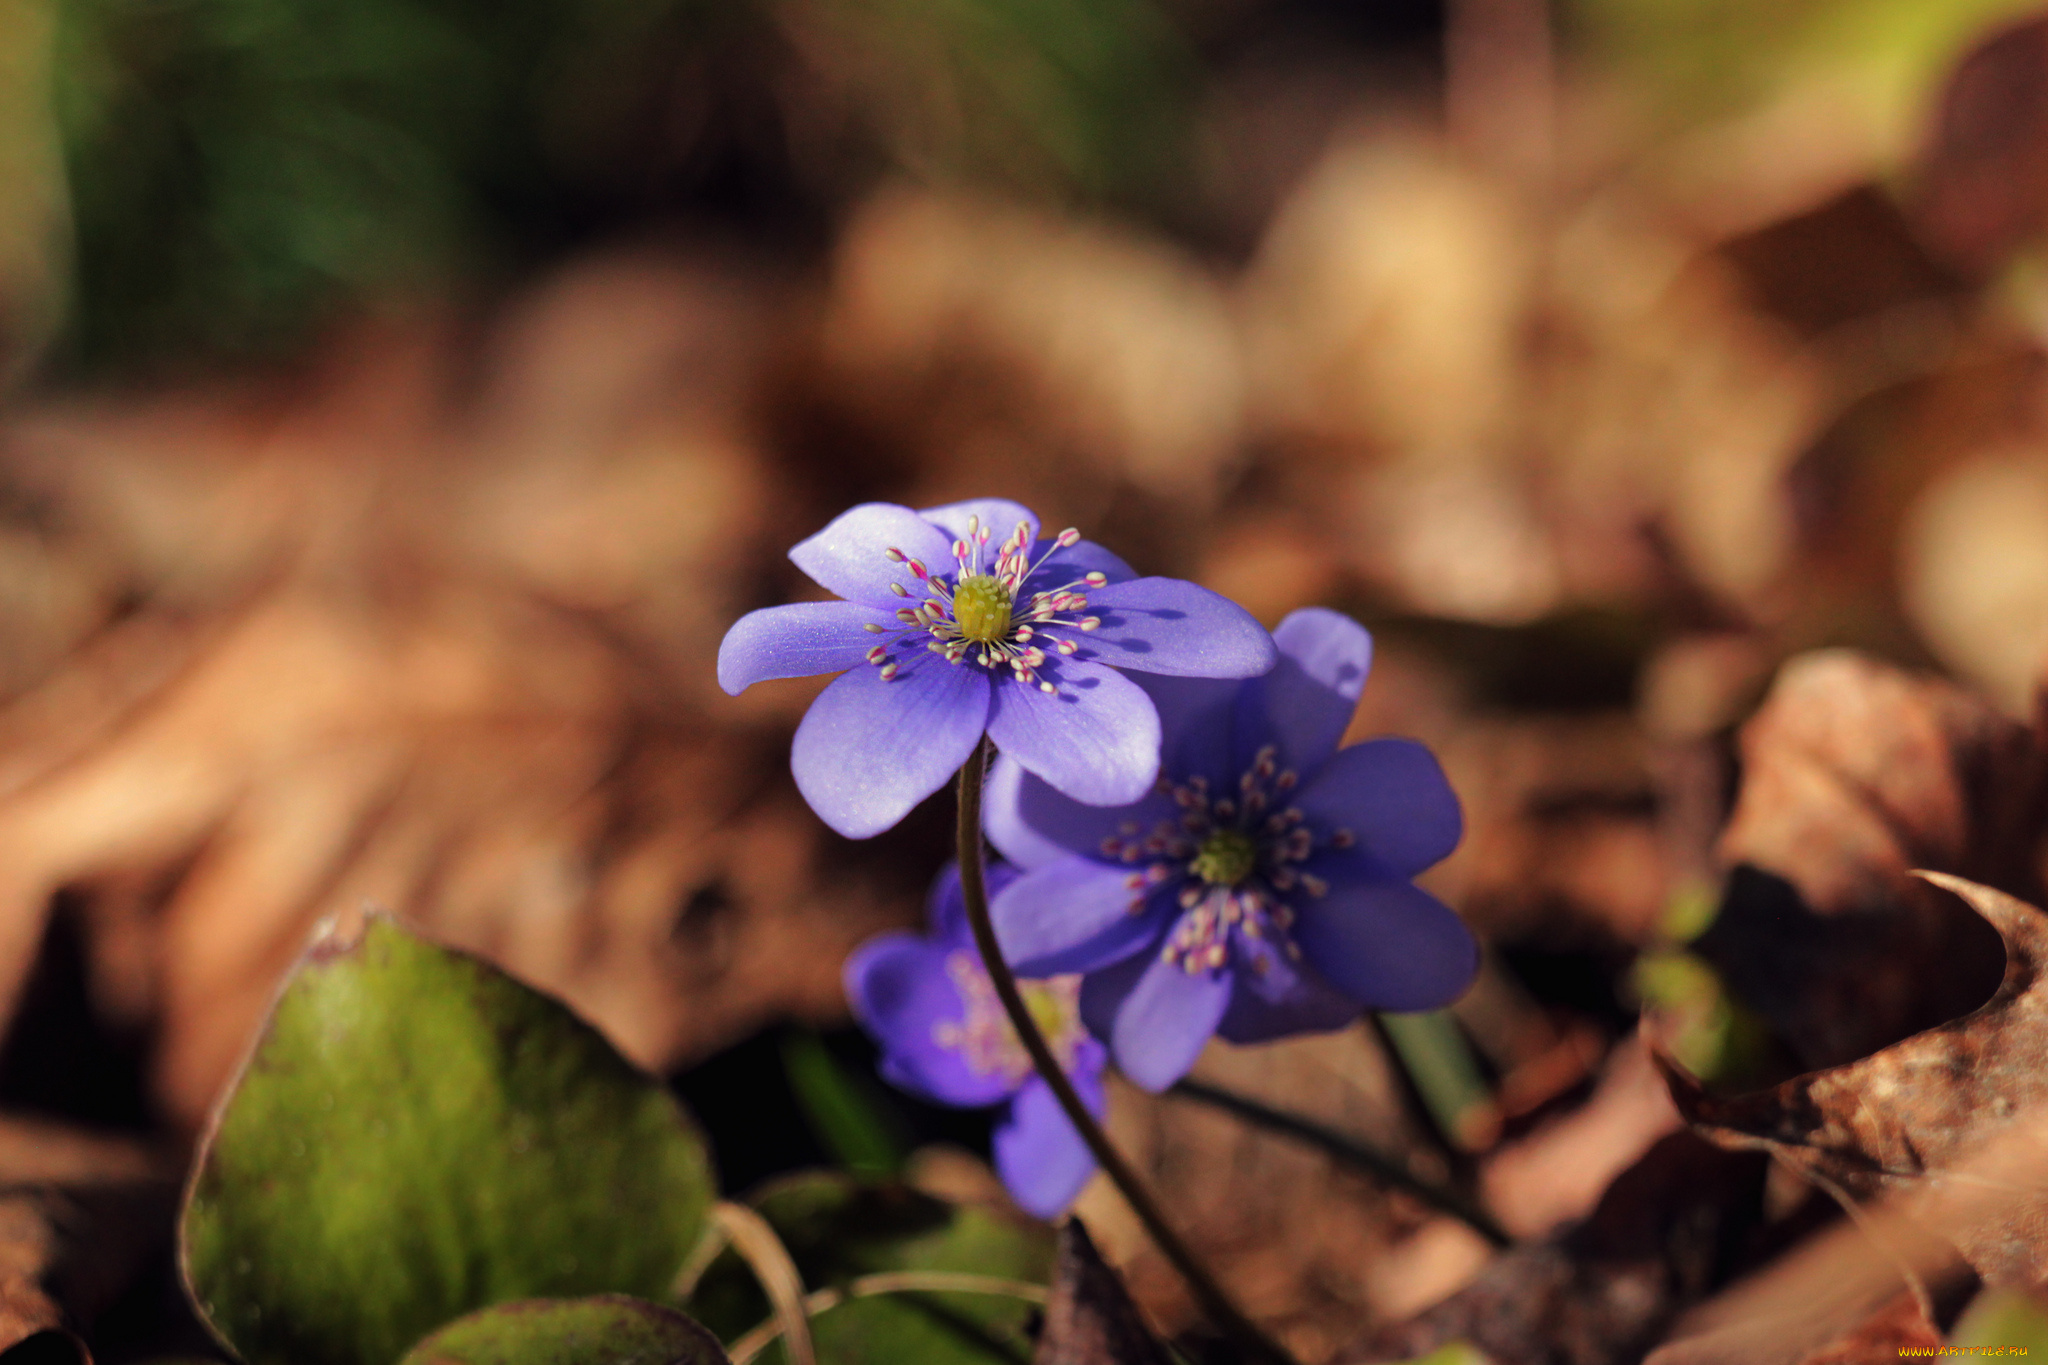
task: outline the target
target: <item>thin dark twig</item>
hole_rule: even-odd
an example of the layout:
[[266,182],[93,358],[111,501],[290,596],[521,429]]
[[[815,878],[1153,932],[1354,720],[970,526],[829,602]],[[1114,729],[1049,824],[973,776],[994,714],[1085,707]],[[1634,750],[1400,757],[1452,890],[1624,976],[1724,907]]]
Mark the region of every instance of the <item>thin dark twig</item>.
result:
[[1292,1357],[1245,1316],[1170,1226],[1142,1181],[1109,1141],[1044,1040],[999,949],[988,907],[981,833],[981,797],[989,746],[985,736],[960,772],[958,804],[958,855],[963,897],[980,955],[1004,1010],[1033,1063],[1088,1146],[1100,1167],[1116,1186],[1160,1250],[1176,1268],[1211,1321],[1239,1345],[1252,1365],[1296,1365]]
[[1303,1141],[1446,1214],[1461,1220],[1497,1248],[1507,1248],[1514,1240],[1484,1210],[1455,1191],[1433,1185],[1412,1174],[1399,1160],[1309,1119],[1269,1107],[1256,1100],[1189,1078],[1176,1083],[1168,1092],[1217,1107],[1257,1125]]

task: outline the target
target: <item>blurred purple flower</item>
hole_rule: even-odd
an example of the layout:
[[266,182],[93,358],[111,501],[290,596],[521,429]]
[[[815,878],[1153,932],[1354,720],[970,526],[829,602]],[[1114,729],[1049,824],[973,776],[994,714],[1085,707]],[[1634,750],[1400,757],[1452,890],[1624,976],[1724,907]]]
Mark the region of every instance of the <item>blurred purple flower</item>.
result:
[[1244,678],[1265,672],[1275,659],[1270,638],[1243,609],[1194,584],[1166,578],[1137,578],[1119,558],[1070,530],[1040,541],[1036,516],[1017,503],[989,498],[918,511],[879,502],[854,507],[789,552],[801,570],[844,599],[756,610],[734,624],[722,643],[718,665],[720,685],[734,696],[757,681],[845,670],[815,701],[797,731],[791,763],[799,788],[825,822],[848,837],[868,837],[892,826],[961,767],[985,730],[1004,753],[1075,801],[1100,805],[1128,804],[1150,789],[1158,772],[1160,728],[1152,700],[1117,669],[1206,678]]
[[1281,660],[1268,675],[1236,683],[1170,679],[1147,680],[1165,728],[1163,775],[1151,796],[1114,810],[1077,804],[1005,759],[990,778],[985,825],[995,846],[1026,872],[993,898],[992,914],[1007,959],[1028,975],[1083,972],[1082,1015],[1136,1084],[1158,1091],[1185,1074],[1212,1032],[1240,1044],[1340,1026],[1367,1008],[1406,1011],[1441,1006],[1465,988],[1477,966],[1476,942],[1454,913],[1409,880],[1455,848],[1462,826],[1458,802],[1430,751],[1412,740],[1382,739],[1338,749],[1370,665],[1370,638],[1362,626],[1330,610],[1310,609],[1291,614],[1274,633]]
[[[949,865],[932,888],[930,937],[896,931],[870,939],[851,954],[844,968],[844,985],[855,1015],[883,1050],[880,1072],[894,1085],[932,1101],[957,1108],[1009,1104],[994,1133],[995,1167],[1020,1207],[1049,1220],[1069,1206],[1097,1166],[1047,1084],[1038,1076],[1004,1012],[971,939],[957,865]],[[1079,976],[1019,983],[1035,1022],[1092,1113],[1100,1117],[1105,1107],[1102,1077],[1107,1052],[1081,1025],[1078,1010]],[[1018,872],[998,862],[988,869],[991,890],[1007,885]]]

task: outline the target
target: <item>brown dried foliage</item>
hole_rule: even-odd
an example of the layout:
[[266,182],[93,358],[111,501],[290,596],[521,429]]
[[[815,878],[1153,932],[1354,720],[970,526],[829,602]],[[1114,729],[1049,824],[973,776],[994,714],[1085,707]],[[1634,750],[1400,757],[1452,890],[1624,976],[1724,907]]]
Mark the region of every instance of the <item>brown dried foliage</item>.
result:
[[[1803,1172],[1857,1195],[1903,1189],[1953,1172],[1992,1136],[2025,1115],[2032,1118],[2048,1093],[2048,990],[2042,975],[2048,956],[2048,925],[2040,911],[2000,892],[1945,874],[1927,873],[1927,880],[1964,899],[1997,929],[2008,950],[2008,966],[1998,991],[1981,1009],[1849,1064],[1797,1077],[1768,1091],[1728,1098],[1709,1096],[1670,1062],[1663,1062],[1675,1097],[1686,1117],[1711,1136],[1732,1145],[1759,1146]],[[1961,1248],[1987,1282],[2034,1284],[2048,1272],[2048,1210],[2039,1191],[2015,1191],[1996,1225],[1966,1230]]]
[[1053,1285],[1033,1365],[1169,1365],[1169,1355],[1151,1334],[1118,1277],[1101,1258],[1080,1218],[1070,1218],[1061,1225]]
[[1844,651],[1804,655],[1784,667],[1763,706],[1741,731],[1742,787],[1717,851],[1733,876],[1719,916],[1697,945],[1748,1002],[1765,1014],[1809,1066],[1840,1062],[1971,1009],[1993,989],[1999,960],[1996,941],[1909,875],[1913,867],[1949,871],[2026,895],[2037,894],[2044,818],[2044,749],[2035,735],[1961,688]]

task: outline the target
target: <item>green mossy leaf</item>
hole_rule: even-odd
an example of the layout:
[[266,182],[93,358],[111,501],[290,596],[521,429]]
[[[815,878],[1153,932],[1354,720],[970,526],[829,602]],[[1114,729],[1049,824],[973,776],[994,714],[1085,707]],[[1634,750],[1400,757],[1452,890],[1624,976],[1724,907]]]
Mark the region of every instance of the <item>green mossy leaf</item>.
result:
[[[945,1203],[902,1184],[814,1171],[767,1185],[750,1201],[782,1237],[809,1290],[847,1286],[861,1276],[890,1271],[951,1271],[1043,1284],[1050,1280],[1055,1247],[1051,1229],[989,1209]],[[820,1359],[836,1365],[988,1365],[1029,1361],[1034,1346],[1028,1330],[1036,1308],[1021,1299],[987,1294],[918,1292],[856,1298],[815,1317],[812,1324]],[[742,1264],[728,1253],[706,1274],[690,1308],[729,1341],[767,1318],[770,1308]],[[758,1365],[783,1365],[785,1357],[778,1342],[757,1358]]]
[[465,1316],[428,1336],[407,1353],[399,1365],[728,1365],[728,1357],[711,1333],[675,1310],[627,1296],[608,1295],[577,1299],[537,1299],[498,1305]]
[[464,1313],[507,1300],[613,1292],[661,1298],[703,1231],[716,1186],[704,1143],[676,1100],[564,1007],[478,960],[420,940],[387,918],[372,917],[358,938],[316,940],[280,997],[258,1045],[206,1140],[181,1224],[182,1256],[195,1303],[250,1365],[386,1365],[424,1335]]

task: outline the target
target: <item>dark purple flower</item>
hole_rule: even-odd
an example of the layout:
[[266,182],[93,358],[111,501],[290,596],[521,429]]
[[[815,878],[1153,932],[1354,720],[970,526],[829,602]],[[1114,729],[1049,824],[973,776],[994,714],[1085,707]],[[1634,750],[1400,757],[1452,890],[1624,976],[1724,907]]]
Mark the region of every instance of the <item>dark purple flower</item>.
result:
[[1445,1004],[1467,985],[1477,965],[1476,943],[1456,915],[1409,879],[1453,850],[1461,834],[1460,808],[1433,755],[1412,740],[1382,739],[1337,749],[1370,665],[1370,638],[1362,627],[1335,612],[1311,608],[1290,615],[1274,633],[1281,660],[1268,675],[1238,683],[1169,679],[1147,680],[1165,727],[1163,774],[1153,794],[1116,810],[1079,805],[1011,762],[998,762],[989,780],[986,829],[997,848],[1026,871],[993,899],[993,916],[1007,958],[1028,975],[1083,972],[1082,1015],[1134,1082],[1157,1091],[1185,1073],[1212,1032],[1240,1044],[1340,1026],[1366,1009],[1417,1010]]
[[[1092,1156],[1044,1080],[1038,1076],[1007,1018],[971,940],[956,866],[948,866],[932,888],[930,937],[895,931],[867,941],[850,956],[843,971],[846,992],[857,1019],[883,1049],[881,1072],[891,1083],[929,1100],[950,1106],[979,1107],[1008,1102],[1008,1112],[994,1131],[995,1168],[1020,1206],[1039,1217],[1053,1219],[1073,1201],[1096,1168]],[[1105,1106],[1102,1076],[1107,1052],[1081,1025],[1078,1009],[1079,976],[1019,983],[1033,1018],[1090,1110],[1100,1118]],[[988,869],[992,891],[1017,877],[1016,870],[997,863]]]
[[799,788],[826,824],[851,837],[868,837],[892,826],[957,771],[986,730],[1002,752],[1077,802],[1114,806],[1138,799],[1157,778],[1160,729],[1152,700],[1118,669],[1192,677],[1241,678],[1264,673],[1274,662],[1271,640],[1241,608],[1193,584],[1167,578],[1136,578],[1120,559],[1069,530],[1039,541],[1037,517],[1019,504],[990,498],[919,511],[880,502],[855,507],[789,552],[800,569],[845,600],[755,610],[733,626],[720,646],[719,683],[734,696],[757,681],[845,670],[814,702],[796,734],[791,763]]

